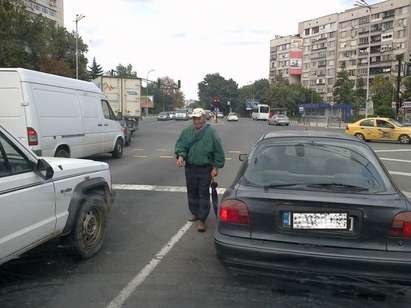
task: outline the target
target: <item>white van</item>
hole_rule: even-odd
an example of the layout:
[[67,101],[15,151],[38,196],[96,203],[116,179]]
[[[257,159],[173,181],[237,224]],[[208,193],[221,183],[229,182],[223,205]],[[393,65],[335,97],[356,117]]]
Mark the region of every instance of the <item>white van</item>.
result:
[[116,120],[114,113],[106,99],[99,89],[92,83],[34,71],[18,68],[0,68],[0,123],[27,145],[39,156],[71,157],[76,158],[102,153],[112,153],[114,158],[120,158],[123,152],[124,136],[121,125]]
[[268,105],[262,104],[258,104],[255,108],[252,113],[252,119],[255,120],[269,120],[270,114],[270,106]]

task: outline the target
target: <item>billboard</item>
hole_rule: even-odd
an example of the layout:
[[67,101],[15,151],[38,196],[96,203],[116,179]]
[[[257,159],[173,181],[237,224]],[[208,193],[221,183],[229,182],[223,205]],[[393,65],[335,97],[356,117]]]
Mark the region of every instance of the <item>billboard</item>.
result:
[[291,75],[298,76],[302,74],[302,68],[303,52],[301,51],[290,51],[289,55],[290,61],[290,65],[289,74]]

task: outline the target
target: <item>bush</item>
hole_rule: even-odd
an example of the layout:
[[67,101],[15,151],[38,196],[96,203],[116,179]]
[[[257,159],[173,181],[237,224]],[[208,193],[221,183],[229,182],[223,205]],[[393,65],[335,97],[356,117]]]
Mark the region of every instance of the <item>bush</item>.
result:
[[375,109],[375,114],[380,117],[395,118],[396,114],[394,109],[388,106],[380,106]]

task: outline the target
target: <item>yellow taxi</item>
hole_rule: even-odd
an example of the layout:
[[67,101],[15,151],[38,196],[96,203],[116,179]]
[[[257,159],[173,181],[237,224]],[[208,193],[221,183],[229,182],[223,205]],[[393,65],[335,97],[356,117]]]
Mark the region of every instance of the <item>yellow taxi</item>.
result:
[[404,144],[409,144],[411,139],[411,127],[404,126],[400,123],[394,119],[377,117],[378,118],[367,118],[357,121],[356,123],[350,124],[346,127],[346,133],[354,136],[362,140],[368,141],[369,140],[394,141],[398,141]]

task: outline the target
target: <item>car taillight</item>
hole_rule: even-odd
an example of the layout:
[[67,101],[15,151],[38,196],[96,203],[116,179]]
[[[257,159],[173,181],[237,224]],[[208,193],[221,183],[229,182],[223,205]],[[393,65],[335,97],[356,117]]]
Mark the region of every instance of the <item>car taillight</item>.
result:
[[38,135],[36,131],[33,128],[29,127],[27,128],[28,142],[29,146],[37,146],[38,144]]
[[247,205],[243,202],[238,200],[227,200],[222,202],[220,206],[219,217],[220,222],[233,224],[250,225],[250,218],[248,209]]
[[399,237],[411,237],[411,212],[403,212],[398,214],[393,218],[393,220],[392,225],[389,234],[390,236]]

